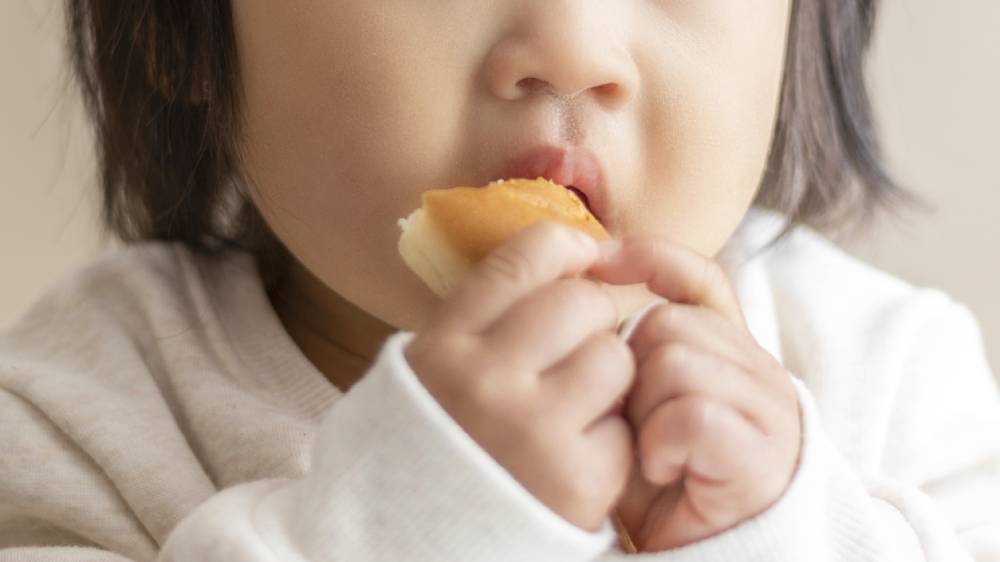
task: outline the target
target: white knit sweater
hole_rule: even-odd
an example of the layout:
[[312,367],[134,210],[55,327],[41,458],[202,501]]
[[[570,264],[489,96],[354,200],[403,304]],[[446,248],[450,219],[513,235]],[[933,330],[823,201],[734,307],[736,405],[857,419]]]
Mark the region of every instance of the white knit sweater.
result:
[[596,534],[575,527],[538,502],[448,417],[410,370],[400,351],[413,334],[400,332],[389,339],[368,374],[345,395],[337,390],[301,354],[274,314],[249,255],[234,252],[211,260],[179,246],[145,242],[104,257],[57,285],[0,336],[0,561],[460,561],[464,562],[705,561],[1000,561],[1000,396],[984,356],[977,324],[967,309],[937,290],[913,288],[848,256],[815,233],[800,227],[787,241],[763,253],[752,255],[781,226],[779,216],[754,208],[720,257],[733,279],[753,334],[794,375],[805,417],[802,461],[786,494],[771,509],[717,536],[674,550],[629,556],[617,550],[610,522]]

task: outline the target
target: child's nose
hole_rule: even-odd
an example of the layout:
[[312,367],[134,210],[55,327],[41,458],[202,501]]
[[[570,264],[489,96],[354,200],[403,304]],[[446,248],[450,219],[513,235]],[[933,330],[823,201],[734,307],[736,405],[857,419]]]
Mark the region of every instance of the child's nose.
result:
[[638,71],[624,39],[631,35],[624,22],[634,20],[625,13],[628,2],[577,2],[565,0],[547,0],[543,2],[522,3],[526,6],[513,16],[514,20],[492,48],[486,61],[486,75],[491,92],[502,99],[513,101],[543,92],[565,99],[591,93],[599,103],[618,108],[634,97],[638,82]]

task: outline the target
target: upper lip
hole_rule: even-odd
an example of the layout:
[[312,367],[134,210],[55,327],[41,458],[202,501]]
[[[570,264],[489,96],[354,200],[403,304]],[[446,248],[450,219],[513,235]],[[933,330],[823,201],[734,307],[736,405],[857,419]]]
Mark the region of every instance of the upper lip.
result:
[[506,178],[518,178],[533,179],[543,177],[565,187],[574,187],[584,195],[591,212],[599,222],[603,222],[607,203],[607,190],[604,172],[598,159],[590,150],[583,147],[562,147],[550,145],[539,145],[531,148],[521,153],[511,160],[506,171]]

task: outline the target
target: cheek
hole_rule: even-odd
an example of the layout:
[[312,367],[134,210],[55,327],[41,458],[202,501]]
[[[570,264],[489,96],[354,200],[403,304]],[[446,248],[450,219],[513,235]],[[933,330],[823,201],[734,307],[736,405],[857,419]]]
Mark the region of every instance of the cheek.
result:
[[766,165],[780,96],[789,12],[788,0],[745,3],[719,0],[688,5],[679,13],[671,13],[674,31],[667,32],[659,45],[660,52],[646,54],[661,61],[652,90],[663,93],[651,98],[649,111],[660,117],[649,130],[648,145],[661,147],[648,162],[659,191],[647,193],[639,223],[650,225],[660,222],[668,235],[680,238],[706,255],[714,255],[733,232],[753,198]]
[[[720,25],[723,31],[713,36],[714,41],[709,44],[715,62],[713,70],[705,78],[704,85],[714,93],[714,105],[718,119],[711,121],[714,128],[720,132],[720,138],[736,157],[736,161],[748,180],[756,184],[763,169],[772,138],[779,102],[787,42],[787,29],[789,14],[789,2],[767,1],[758,3],[737,3],[741,6],[732,10]],[[706,90],[706,99],[713,99]]]
[[385,222],[384,237],[395,234],[395,219],[417,204],[420,190],[433,180],[437,162],[447,157],[456,111],[445,111],[457,105],[462,89],[453,65],[431,64],[438,53],[449,47],[418,28],[422,20],[397,7],[383,10],[377,2],[300,2],[291,10],[282,2],[250,1],[241,6],[236,18],[244,93],[244,149],[246,170],[260,193],[262,210],[283,239],[309,237],[309,244],[346,242],[362,223]]

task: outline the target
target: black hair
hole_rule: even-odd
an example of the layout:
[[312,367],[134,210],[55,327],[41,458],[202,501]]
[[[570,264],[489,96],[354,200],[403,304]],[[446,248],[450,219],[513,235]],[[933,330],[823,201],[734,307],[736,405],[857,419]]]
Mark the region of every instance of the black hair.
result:
[[[96,134],[103,226],[125,242],[151,239],[181,242],[202,253],[237,247],[255,254],[267,285],[279,278],[290,257],[246,194],[239,171],[240,79],[230,2],[226,0],[66,0],[69,54]],[[874,29],[877,0],[793,0],[780,104],[768,164],[755,203],[781,212],[788,220],[777,241],[800,223],[824,230],[867,223],[876,210],[889,210],[918,200],[893,182],[883,165],[864,79],[864,62]]]
[[784,237],[799,223],[824,231],[850,232],[867,226],[880,212],[927,207],[926,201],[896,184],[886,169],[877,135],[872,109],[864,77],[865,61],[874,33],[878,0],[794,0],[790,25],[779,111],[766,171],[754,204],[780,211],[787,217],[786,225],[772,244]]
[[69,57],[96,135],[102,221],[105,231],[126,242],[145,240],[179,241],[197,252],[214,253],[235,247],[255,254],[266,284],[276,282],[290,258],[246,194],[239,171],[238,139],[240,119],[239,69],[229,0],[66,0],[66,17]]

